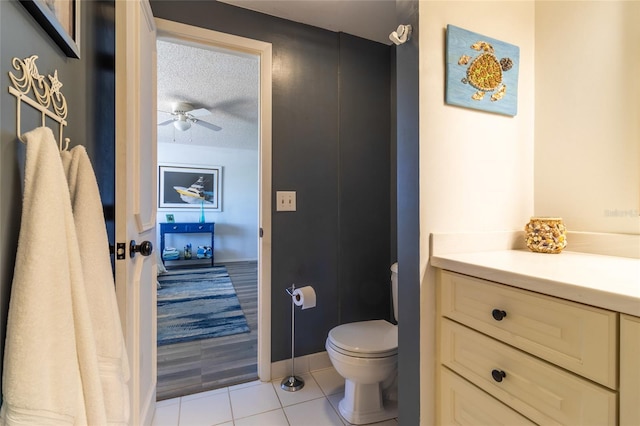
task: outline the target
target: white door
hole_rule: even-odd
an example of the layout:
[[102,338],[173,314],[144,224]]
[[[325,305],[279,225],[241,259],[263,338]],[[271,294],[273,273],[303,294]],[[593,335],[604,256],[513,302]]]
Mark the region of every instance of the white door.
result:
[[148,241],[155,247],[156,199],[156,94],[156,37],[155,24],[148,0],[116,0],[116,243],[125,245],[116,249],[116,256],[124,254],[124,258],[116,260],[116,290],[131,372],[129,384],[131,408],[130,425],[150,425],[155,411],[156,387],[156,255],[144,256],[139,253],[130,254],[130,242],[135,241],[139,246]]

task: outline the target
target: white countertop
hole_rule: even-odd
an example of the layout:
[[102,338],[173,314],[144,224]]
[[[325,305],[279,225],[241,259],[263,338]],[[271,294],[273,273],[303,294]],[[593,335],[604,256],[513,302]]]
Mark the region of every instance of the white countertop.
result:
[[566,251],[559,254],[534,253],[528,250],[496,250],[478,252],[439,254],[431,257],[431,266],[506,284],[512,286],[640,317],[640,259],[636,259]]

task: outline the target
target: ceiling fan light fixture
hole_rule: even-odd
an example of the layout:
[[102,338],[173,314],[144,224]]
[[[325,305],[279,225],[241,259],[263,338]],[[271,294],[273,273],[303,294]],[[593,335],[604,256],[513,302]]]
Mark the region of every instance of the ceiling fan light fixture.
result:
[[188,121],[184,115],[181,115],[178,120],[174,121],[174,126],[177,130],[181,131],[185,131],[189,129],[191,127],[191,123]]

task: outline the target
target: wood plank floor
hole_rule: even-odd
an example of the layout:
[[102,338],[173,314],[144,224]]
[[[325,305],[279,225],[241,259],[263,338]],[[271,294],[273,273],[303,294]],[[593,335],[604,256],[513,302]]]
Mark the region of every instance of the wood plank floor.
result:
[[251,332],[176,344],[158,346],[158,366],[157,400],[163,400],[224,387],[257,379],[257,329],[258,325],[257,272],[257,262],[233,262],[225,263]]

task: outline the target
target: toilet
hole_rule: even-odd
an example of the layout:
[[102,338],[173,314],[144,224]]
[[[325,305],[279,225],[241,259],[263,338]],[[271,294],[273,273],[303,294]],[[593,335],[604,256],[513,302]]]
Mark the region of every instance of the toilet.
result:
[[[342,324],[330,330],[325,346],[330,359],[335,369],[345,380],[345,396],[339,403],[340,414],[351,424],[364,424],[382,421],[397,417],[397,326],[383,320],[371,320]],[[391,268],[391,280],[394,315],[397,321],[397,280],[398,264],[394,263]]]

